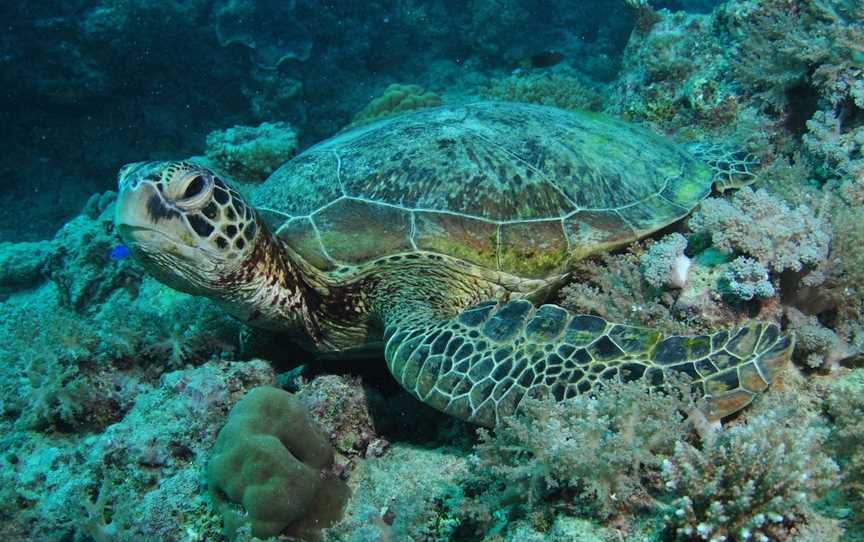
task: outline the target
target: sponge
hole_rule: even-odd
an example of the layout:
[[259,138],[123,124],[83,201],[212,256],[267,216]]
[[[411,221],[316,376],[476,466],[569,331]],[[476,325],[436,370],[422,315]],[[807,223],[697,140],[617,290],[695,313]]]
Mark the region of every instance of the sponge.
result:
[[323,527],[338,520],[348,495],[347,486],[325,470],[333,464],[333,450],[326,436],[312,421],[302,403],[290,393],[271,387],[259,387],[252,390],[234,406],[225,425],[218,434],[207,470],[210,495],[218,511],[223,516],[226,538],[233,540],[238,529],[248,522],[253,536],[260,538],[275,536],[286,530],[301,537],[306,531]]

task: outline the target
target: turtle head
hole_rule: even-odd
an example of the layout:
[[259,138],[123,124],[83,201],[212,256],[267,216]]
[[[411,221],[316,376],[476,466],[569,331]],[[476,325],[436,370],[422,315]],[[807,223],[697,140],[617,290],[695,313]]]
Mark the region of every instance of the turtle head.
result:
[[260,229],[254,212],[238,193],[230,188],[211,171],[201,166],[187,162],[140,162],[124,166],[118,174],[119,192],[116,210],[116,223],[121,236],[135,258],[159,280],[176,289],[193,294],[205,295],[221,291],[227,277],[235,276],[252,254]]

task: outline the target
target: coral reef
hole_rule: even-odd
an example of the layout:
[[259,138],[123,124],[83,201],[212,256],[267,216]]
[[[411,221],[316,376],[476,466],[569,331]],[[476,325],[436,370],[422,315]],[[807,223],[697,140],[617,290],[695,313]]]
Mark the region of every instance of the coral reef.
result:
[[226,46],[237,43],[249,48],[251,61],[264,69],[275,70],[283,62],[288,60],[305,61],[309,59],[313,43],[310,33],[297,15],[295,1],[278,2],[273,4],[246,0],[226,0],[218,3],[214,9],[215,30],[220,44]]
[[351,123],[345,128],[352,128],[407,111],[428,107],[433,107],[441,104],[441,98],[433,92],[425,90],[422,86],[416,85],[390,84],[384,91],[382,95],[374,99],[365,107],[355,115]]
[[207,135],[205,155],[220,170],[228,174],[237,180],[249,182],[262,182],[281,165],[295,155],[298,148],[298,135],[290,124],[283,122],[271,123],[265,122],[256,127],[237,126],[224,130],[214,131]]
[[[207,464],[233,445],[243,464],[269,448],[230,439],[243,405],[229,412],[254,387],[280,385],[296,392],[291,411],[307,410],[336,452],[331,469],[354,490],[343,519],[316,536],[332,541],[751,540],[838,540],[864,540],[864,378],[864,150],[864,4],[853,0],[623,0],[614,7],[598,0],[567,4],[522,0],[318,2],[303,0],[267,4],[250,0],[82,0],[66,3],[5,3],[0,9],[8,30],[0,42],[4,141],[0,271],[0,539],[65,541],[224,540],[224,518],[244,509],[219,497],[222,482],[250,474],[230,468],[207,481]],[[251,331],[209,302],[165,289],[124,256],[113,226],[114,173],[125,162],[199,154],[240,181],[260,182],[297,151],[345,128],[419,107],[482,97],[608,112],[672,136],[718,170],[746,156],[746,169],[717,179],[717,191],[692,217],[626,249],[579,262],[559,295],[566,308],[675,333],[701,333],[755,318],[779,323],[796,335],[795,365],[783,385],[719,427],[705,427],[684,387],[646,392],[631,383],[554,405],[530,400],[520,414],[476,439],[472,428],[432,411],[395,387],[380,359],[315,364],[281,337]],[[248,521],[236,528],[226,525],[238,541],[281,531],[281,522],[265,534]],[[553,51],[555,66],[536,66],[525,60]],[[266,432],[286,428],[290,415],[267,423]]]
[[650,31],[632,34],[624,53],[622,75],[613,86],[608,109],[627,118],[650,121],[670,131],[694,125],[707,128],[719,128],[728,125],[738,112],[740,99],[731,87],[724,85],[723,75],[728,64],[722,43],[711,36],[712,22],[704,15],[695,15],[682,12],[671,13],[661,11],[657,13],[660,18],[652,24]]
[[109,257],[110,248],[120,242],[113,234],[113,205],[109,204],[95,219],[83,213],[61,231],[52,245],[52,280],[39,283],[29,289],[11,292],[2,306],[0,352],[14,377],[0,379],[3,412],[18,429],[51,429],[63,431],[100,430],[118,419],[129,407],[139,381],[147,375],[151,378],[167,369],[177,369],[189,363],[200,363],[215,355],[238,352],[239,325],[204,301],[171,291],[148,277],[144,279],[129,259],[117,261]]
[[44,280],[43,270],[52,251],[52,244],[46,240],[36,242],[14,243],[0,243],[0,295],[9,292],[28,288],[35,285]]
[[731,202],[720,198],[710,198],[704,201],[689,221],[689,227],[697,234],[710,234],[713,245],[722,251],[732,254],[742,254],[753,258],[770,270],[780,272],[784,270],[801,271],[805,265],[817,265],[827,257],[830,235],[822,221],[806,205],[791,209],[783,202],[763,189],[755,191],[746,186],[733,195]]
[[257,120],[267,120],[281,118],[303,118],[301,106],[302,84],[299,80],[273,70],[256,69],[251,71],[249,80],[245,82],[241,92],[248,99],[250,112],[253,118]]
[[763,399],[756,411],[750,414],[746,424],[736,425],[725,430],[699,448],[682,441],[676,442],[674,453],[663,461],[661,472],[664,487],[676,497],[671,501],[672,511],[666,517],[667,526],[677,540],[787,540],[794,534],[799,524],[805,523],[817,514],[812,502],[825,494],[836,482],[838,468],[825,449],[829,434],[816,414],[796,407],[795,400],[774,395]]
[[602,92],[587,83],[577,75],[561,71],[536,73],[528,72],[519,72],[506,78],[492,80],[482,92],[485,97],[501,100],[534,103],[568,109],[598,111],[603,108],[604,98]]
[[120,242],[115,232],[113,203],[116,198],[116,193],[109,192],[92,200],[81,215],[68,223],[57,233],[53,242],[53,249],[45,265],[45,274],[56,284],[61,297],[61,303],[79,312],[94,310],[115,290],[122,287],[134,289],[140,282],[140,271],[136,270],[129,259],[111,259],[111,252]]
[[432,542],[442,542],[460,539],[456,535],[460,522],[456,516],[463,499],[457,482],[467,468],[465,455],[451,448],[425,448],[400,444],[391,448],[385,456],[363,461],[352,474],[349,483],[352,489],[352,498],[346,510],[344,520],[325,532],[325,540],[335,542],[374,542],[382,540],[426,540]]
[[330,438],[339,454],[346,457],[381,455],[389,444],[379,437],[368,404],[370,400],[359,379],[335,375],[322,375],[302,387],[299,396],[319,425]]
[[[311,419],[299,399],[287,392],[273,387],[259,387],[253,389],[232,408],[225,425],[218,434],[207,469],[208,488],[215,505],[224,519],[226,538],[235,541],[237,529],[249,523],[251,535],[261,538],[275,536],[287,529],[293,535],[303,537],[306,531],[323,527],[338,519],[347,496],[344,486],[326,470],[333,464],[333,450],[326,437]],[[242,504],[242,511],[235,509]]]
[[229,407],[251,387],[273,383],[273,373],[264,362],[211,362],[195,369],[166,373],[160,382],[147,379],[132,384],[125,392],[135,405],[119,414],[118,420],[99,432],[72,437],[50,432],[12,433],[4,428],[2,465],[3,489],[0,530],[4,539],[55,541],[91,537],[96,540],[126,541],[143,540],[216,540],[219,535],[219,518],[209,509],[200,481],[208,450],[215,439],[214,429],[223,421]]

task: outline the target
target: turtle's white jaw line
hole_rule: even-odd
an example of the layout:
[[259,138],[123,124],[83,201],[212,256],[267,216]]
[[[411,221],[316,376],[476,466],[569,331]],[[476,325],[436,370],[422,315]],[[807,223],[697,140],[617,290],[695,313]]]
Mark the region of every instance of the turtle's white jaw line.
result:
[[121,237],[136,260],[144,266],[146,270],[161,282],[177,290],[196,295],[207,295],[216,279],[218,270],[212,258],[204,254],[202,248],[187,245],[160,231],[150,228],[119,223],[118,228]]
[[153,202],[162,202],[161,197],[151,183],[140,183],[133,188],[121,189],[117,202],[115,219],[120,236],[136,258],[149,269],[156,267],[174,266],[179,262],[196,263],[202,270],[213,269],[212,258],[205,254],[185,225],[179,212],[161,203],[155,214],[151,210],[156,206]]
[[188,246],[195,246],[195,239],[188,233],[188,229],[182,222],[182,214],[176,209],[169,206],[153,184],[148,182],[125,183],[121,181],[115,215],[115,221],[122,235],[130,235],[129,241],[133,242],[139,239],[145,242],[150,242],[156,238],[170,239],[174,243],[179,243]]
[[206,274],[212,274],[216,272],[216,267],[213,260],[215,255],[207,253],[205,248],[197,246],[190,246],[160,231],[145,227],[119,223],[118,228],[121,237],[126,245],[135,256],[140,260],[151,258],[153,254],[163,254],[174,260],[180,260],[196,265],[199,270]]

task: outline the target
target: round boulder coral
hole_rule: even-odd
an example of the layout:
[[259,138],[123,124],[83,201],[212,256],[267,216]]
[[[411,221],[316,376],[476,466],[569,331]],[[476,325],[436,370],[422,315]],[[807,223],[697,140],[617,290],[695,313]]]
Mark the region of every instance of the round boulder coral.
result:
[[264,538],[277,535],[287,529],[294,535],[301,535],[315,527],[325,526],[338,518],[347,497],[347,488],[326,470],[333,462],[333,450],[326,436],[312,421],[302,403],[290,393],[271,387],[260,387],[252,390],[232,408],[227,422],[218,435],[207,471],[210,494],[225,523],[226,536],[232,540],[241,526],[248,523],[254,536]]

